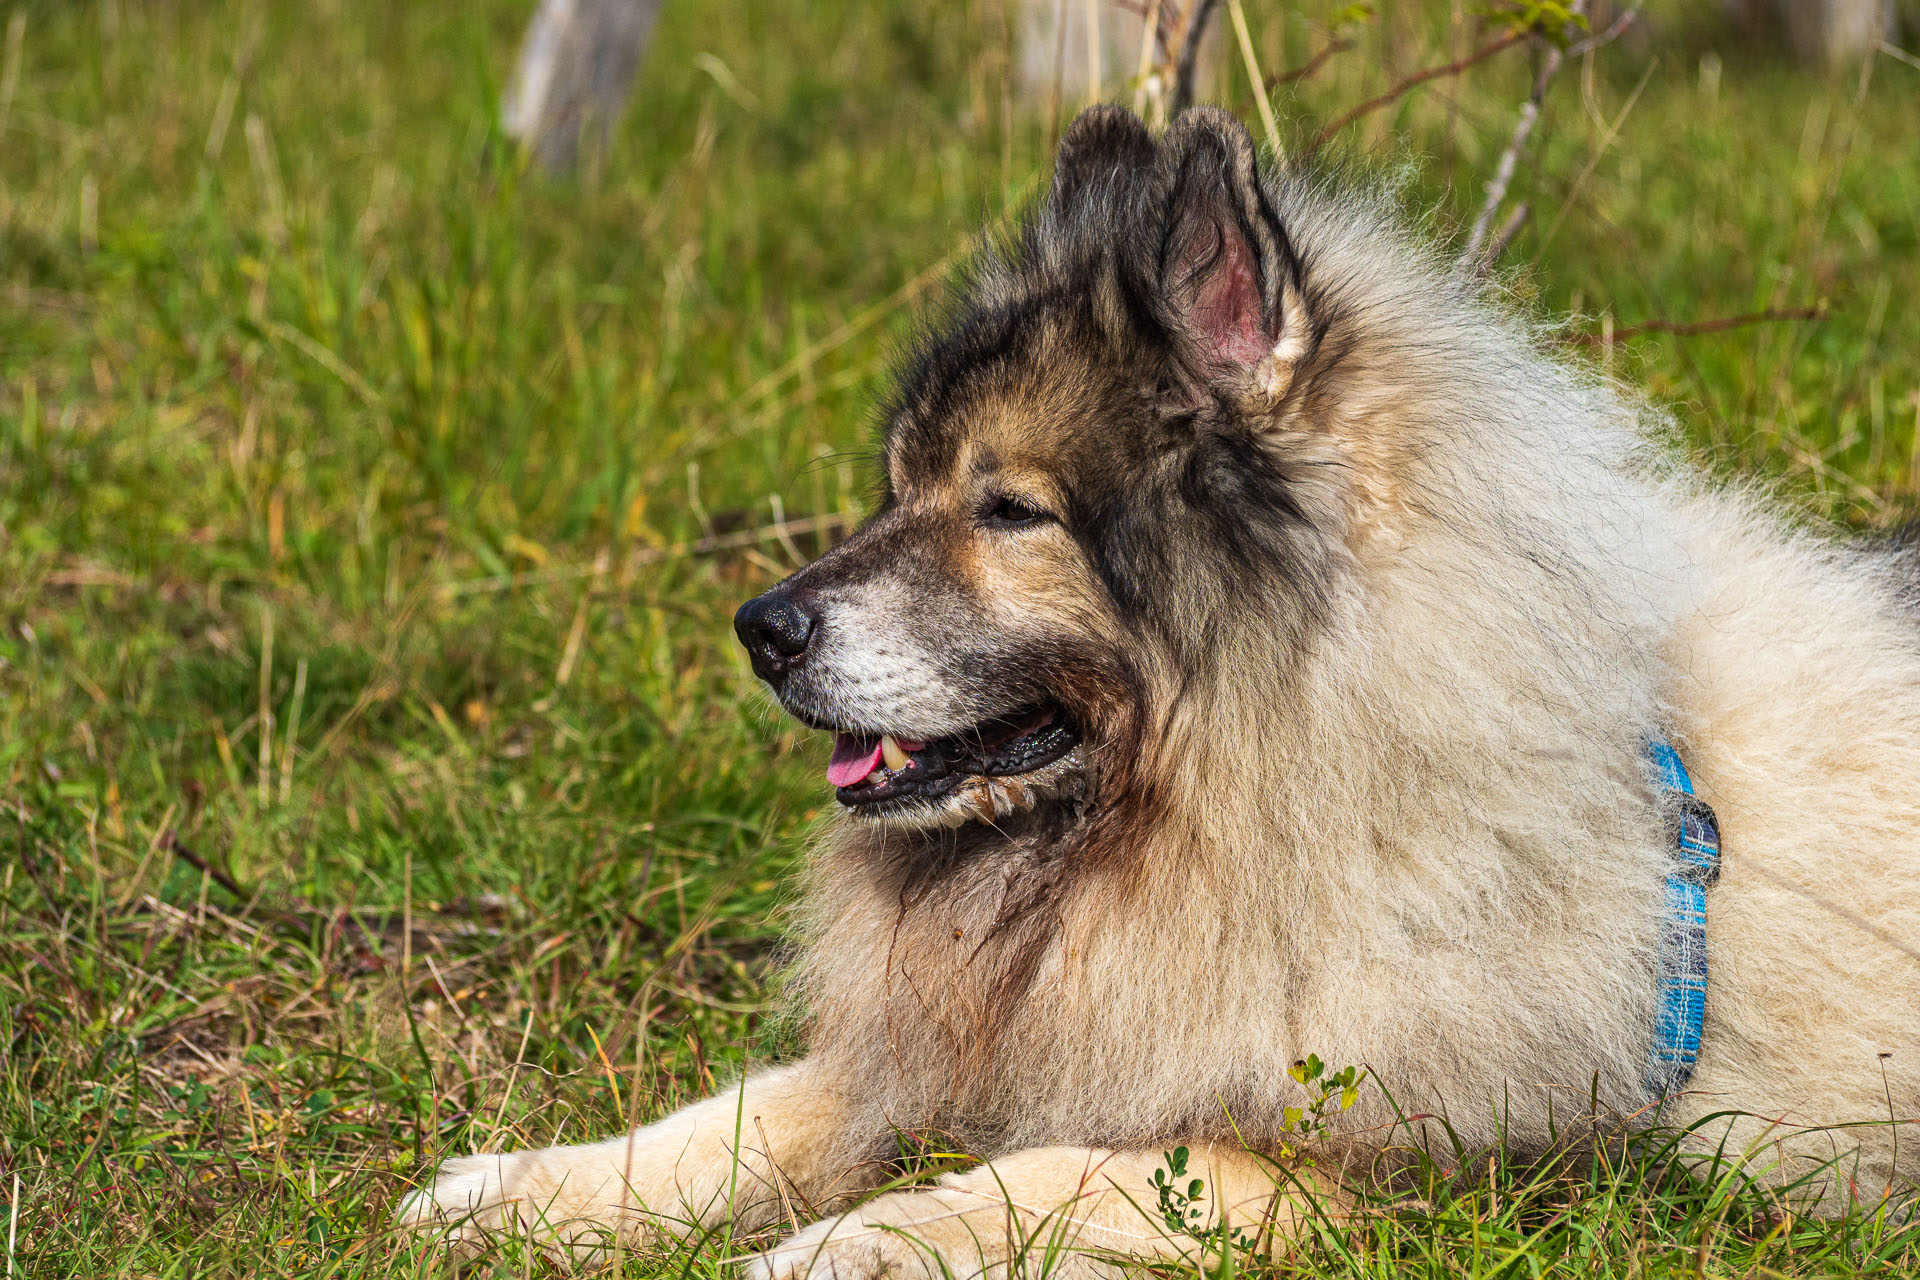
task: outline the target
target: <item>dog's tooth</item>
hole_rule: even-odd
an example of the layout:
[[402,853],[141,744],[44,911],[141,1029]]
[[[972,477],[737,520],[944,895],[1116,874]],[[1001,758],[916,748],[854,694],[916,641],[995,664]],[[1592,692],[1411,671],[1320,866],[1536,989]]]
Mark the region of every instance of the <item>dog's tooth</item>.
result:
[[895,771],[905,769],[909,761],[909,755],[899,744],[891,734],[885,734],[879,739],[882,756],[888,768]]

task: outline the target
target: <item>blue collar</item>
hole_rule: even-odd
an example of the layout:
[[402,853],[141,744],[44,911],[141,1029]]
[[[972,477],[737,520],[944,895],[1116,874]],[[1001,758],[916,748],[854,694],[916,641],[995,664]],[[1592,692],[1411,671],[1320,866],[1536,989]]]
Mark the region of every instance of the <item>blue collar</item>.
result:
[[1677,850],[1665,883],[1665,913],[1658,951],[1658,984],[1654,1031],[1646,1079],[1646,1091],[1656,1103],[1684,1089],[1690,1081],[1699,1053],[1704,1017],[1708,966],[1706,932],[1705,890],[1718,880],[1720,868],[1720,832],[1713,810],[1694,793],[1689,774],[1676,751],[1663,740],[1649,739],[1644,752]]

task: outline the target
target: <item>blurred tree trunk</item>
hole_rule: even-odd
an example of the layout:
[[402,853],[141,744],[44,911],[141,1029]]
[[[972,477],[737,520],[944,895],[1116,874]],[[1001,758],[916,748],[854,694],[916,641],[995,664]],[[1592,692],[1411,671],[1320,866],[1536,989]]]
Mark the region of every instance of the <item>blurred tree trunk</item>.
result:
[[635,73],[644,55],[662,0],[542,0],[529,27],[502,108],[503,130],[529,148],[544,168],[554,173],[571,171],[584,150],[601,150],[626,102]]
[[1892,33],[1894,15],[1891,0],[1731,0],[1730,7],[1747,24],[1779,27],[1800,60],[1809,64],[1831,64],[1860,60]]
[[[1173,87],[1170,82],[1190,28],[1197,22],[1203,27],[1195,60],[1197,100],[1211,100],[1218,86],[1221,42],[1218,23],[1209,20],[1218,5],[1210,0],[1018,0],[1016,72],[1018,88],[1026,102],[1061,117],[1070,117],[1082,106],[1099,101],[1126,101],[1132,96],[1151,118],[1157,115]],[[1153,14],[1157,33],[1148,51],[1146,84],[1139,83],[1147,14]]]

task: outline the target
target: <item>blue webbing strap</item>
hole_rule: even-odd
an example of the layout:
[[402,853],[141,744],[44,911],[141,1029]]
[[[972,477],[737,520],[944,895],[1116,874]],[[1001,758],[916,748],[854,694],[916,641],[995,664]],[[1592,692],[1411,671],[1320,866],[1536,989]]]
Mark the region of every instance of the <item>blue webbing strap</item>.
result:
[[1644,750],[1655,781],[1664,791],[1663,802],[1678,852],[1665,883],[1666,914],[1659,945],[1659,973],[1654,1032],[1646,1082],[1648,1094],[1656,1101],[1684,1089],[1691,1079],[1700,1049],[1708,971],[1705,902],[1705,889],[1717,880],[1720,868],[1720,834],[1713,810],[1694,794],[1689,775],[1677,753],[1665,741],[1649,739]]

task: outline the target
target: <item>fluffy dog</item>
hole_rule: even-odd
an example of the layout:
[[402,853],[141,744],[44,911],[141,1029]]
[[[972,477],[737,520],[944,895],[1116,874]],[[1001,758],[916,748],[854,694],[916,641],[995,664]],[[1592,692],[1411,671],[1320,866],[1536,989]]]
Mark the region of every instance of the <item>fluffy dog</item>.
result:
[[[1284,1231],[1294,1208],[1269,1163],[1304,1092],[1287,1067],[1309,1053],[1374,1074],[1338,1130],[1362,1150],[1399,1108],[1444,1113],[1462,1139],[1537,1149],[1590,1102],[1687,1126],[1782,1180],[1824,1160],[1823,1204],[1911,1185],[1920,1139],[1896,1145],[1886,1111],[1920,1115],[1920,631],[1903,596],[1913,571],[1898,555],[1797,533],[1751,498],[1688,476],[1659,444],[1660,420],[1546,345],[1365,191],[1312,172],[1260,172],[1245,129],[1220,111],[1187,112],[1157,141],[1131,114],[1107,107],[1081,115],[1064,138],[1050,191],[1011,246],[988,254],[904,372],[885,421],[885,501],[857,535],[740,611],[736,630],[786,711],[837,738],[828,772],[842,809],[807,872],[796,988],[807,1018],[807,1056],[610,1143],[451,1160],[401,1215],[467,1235],[506,1225],[561,1242],[827,1214],[758,1259],[761,1277],[834,1276],[999,1271],[1043,1239],[1073,1268],[1095,1251],[1168,1256],[1194,1243],[1138,1209],[1166,1147],[1194,1147],[1207,1221],[1264,1219]],[[1725,832],[1724,875],[1707,894],[1710,973],[1697,1073],[1677,1097],[1646,1096],[1675,835],[1642,756],[1650,740],[1677,746]],[[985,1164],[850,1208],[903,1127],[950,1133]]]

